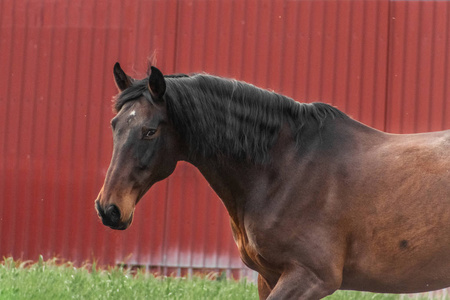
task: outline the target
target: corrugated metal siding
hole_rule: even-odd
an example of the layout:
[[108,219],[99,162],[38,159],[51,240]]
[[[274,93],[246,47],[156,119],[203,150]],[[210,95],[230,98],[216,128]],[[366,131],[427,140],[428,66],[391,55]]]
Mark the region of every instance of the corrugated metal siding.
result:
[[[229,76],[280,92],[299,101],[325,101],[336,105],[359,120],[380,129],[384,127],[385,97],[386,89],[389,1],[292,1],[248,0],[244,1],[180,1],[179,33],[177,40],[176,64],[178,72],[205,71],[211,73]],[[192,18],[194,11],[196,18]]]
[[196,169],[182,162],[171,177],[152,188],[138,206],[133,225],[124,232],[113,231],[101,225],[93,208],[93,202],[101,186],[111,157],[112,143],[109,121],[113,115],[109,100],[116,92],[112,78],[112,66],[117,60],[134,76],[143,77],[147,68],[146,59],[156,53],[157,64],[165,73],[202,71],[236,78],[289,95],[299,101],[322,101],[332,103],[355,118],[379,129],[395,132],[410,132],[450,128],[449,107],[450,1],[271,1],[267,0],[219,1],[144,0],[122,1],[19,1],[5,0],[0,2],[0,91],[0,253],[34,260],[41,253],[47,258],[54,255],[79,262],[94,258],[103,263],[113,264],[121,262],[146,266],[167,273],[206,268],[244,270],[230,233],[228,218],[225,208]]
[[386,131],[398,133],[408,133],[447,129],[450,127],[450,1],[393,1],[390,5],[390,48],[387,107]]

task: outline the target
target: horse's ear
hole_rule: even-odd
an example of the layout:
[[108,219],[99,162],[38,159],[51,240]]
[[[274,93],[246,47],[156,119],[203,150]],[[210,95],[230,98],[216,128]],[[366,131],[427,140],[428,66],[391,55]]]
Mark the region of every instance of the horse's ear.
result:
[[162,100],[162,98],[166,90],[166,85],[164,77],[161,71],[155,67],[151,66],[151,73],[149,77],[149,82],[148,84],[149,90],[154,100]]
[[119,91],[122,91],[131,86],[134,80],[125,73],[118,62],[116,62],[114,66],[114,75],[115,83]]

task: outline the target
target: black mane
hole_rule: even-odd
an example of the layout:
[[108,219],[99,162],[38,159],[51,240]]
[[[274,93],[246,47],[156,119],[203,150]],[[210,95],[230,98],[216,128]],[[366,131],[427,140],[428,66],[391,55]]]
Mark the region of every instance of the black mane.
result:
[[[306,126],[314,126],[321,128],[326,118],[347,117],[341,111],[327,104],[321,103],[313,103],[309,104],[296,102],[290,98],[259,88],[247,83],[204,74],[189,75],[173,75],[165,76],[167,88],[165,99],[169,116],[178,131],[190,148],[190,156],[216,157],[220,155],[248,160],[258,163],[263,163],[269,161],[269,151],[276,141],[281,128],[286,124],[290,125],[297,143],[300,144],[302,129]],[[118,111],[127,102],[143,96],[153,103],[147,87],[148,79],[134,81],[132,86],[121,93],[116,100],[114,108]]]

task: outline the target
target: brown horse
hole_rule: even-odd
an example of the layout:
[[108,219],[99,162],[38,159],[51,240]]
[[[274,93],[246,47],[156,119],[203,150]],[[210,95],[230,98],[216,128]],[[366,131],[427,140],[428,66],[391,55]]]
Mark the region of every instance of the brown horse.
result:
[[304,104],[245,83],[204,74],[165,76],[153,66],[149,77],[142,80],[131,79],[116,63],[114,69],[115,81],[120,93],[116,98],[115,107],[117,114],[112,121],[114,148],[111,164],[96,203],[96,209],[104,224],[114,229],[126,229],[131,223],[135,206],[147,190],[156,182],[170,176],[179,160],[187,161],[198,168],[224,203],[230,215],[233,234],[244,263],[259,273],[258,286],[260,299],[319,299],[341,289],[396,293],[422,292],[450,286],[450,131],[420,134],[398,135],[383,133],[357,122],[335,108],[322,103]]

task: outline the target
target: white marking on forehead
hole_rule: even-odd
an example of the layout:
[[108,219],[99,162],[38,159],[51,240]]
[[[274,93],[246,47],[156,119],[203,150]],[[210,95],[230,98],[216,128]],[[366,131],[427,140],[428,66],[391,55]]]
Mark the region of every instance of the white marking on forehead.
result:
[[134,110],[130,112],[132,113],[129,114],[129,116],[135,116],[136,115],[136,111]]

